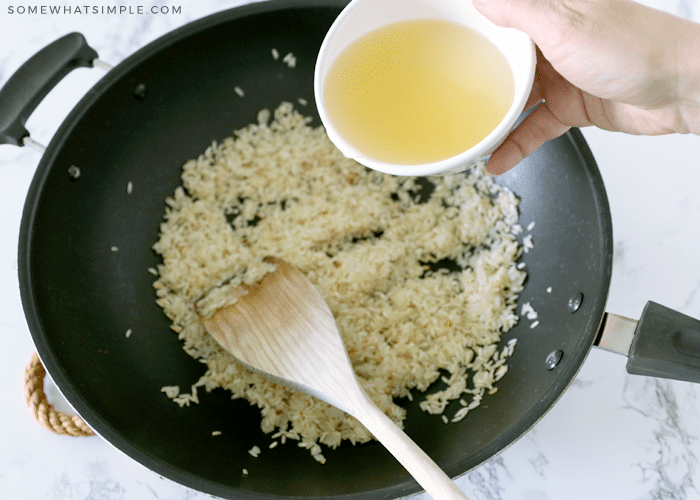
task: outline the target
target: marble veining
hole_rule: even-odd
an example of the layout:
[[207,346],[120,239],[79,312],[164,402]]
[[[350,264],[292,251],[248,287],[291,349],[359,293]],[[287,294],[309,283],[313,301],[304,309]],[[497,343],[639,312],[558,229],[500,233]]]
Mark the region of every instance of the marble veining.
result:
[[648,420],[654,421],[656,425],[650,436],[642,441],[644,452],[635,465],[641,473],[641,481],[648,485],[653,499],[672,498],[687,498],[690,493],[700,494],[698,455],[700,451],[700,430],[688,426],[680,412],[678,397],[687,397],[695,406],[697,415],[697,397],[692,391],[675,391],[670,382],[664,380],[643,378],[626,380],[623,392],[624,408],[638,413]]
[[[700,500],[700,385],[626,375],[624,357],[594,348],[567,392],[536,426],[498,456],[455,480],[471,500]],[[28,149],[0,146],[0,208],[0,303],[3,311],[0,326],[5,344],[0,353],[0,399],[3,403],[3,424],[0,428],[0,498],[39,500],[204,500],[212,497],[165,479],[127,457],[99,437],[78,439],[51,435],[34,421],[24,405],[21,384],[22,372],[34,348],[23,316],[17,281],[17,241],[23,201],[40,155]],[[584,133],[603,176],[610,201],[614,232],[613,274],[607,310],[637,319],[647,300],[654,300],[692,316],[700,317],[700,265],[696,250],[700,245],[700,138],[689,136],[640,138],[585,128]],[[181,6],[178,15],[9,15],[6,4],[0,7],[0,85],[31,55],[66,32],[81,31],[106,63],[116,64],[149,42],[190,21],[244,3],[248,0],[95,0],[89,5]],[[75,71],[49,95],[27,122],[33,137],[46,145],[69,111],[104,73],[95,69]],[[700,0],[643,0],[646,4],[700,23]],[[47,377],[47,391],[52,401],[67,411],[71,410]],[[52,5],[76,6],[69,0],[55,0]],[[428,500],[424,493],[415,500]]]
[[504,500],[506,491],[501,483],[501,478],[508,479],[512,479],[504,460],[502,456],[497,456],[479,468],[475,471],[468,474],[468,479],[475,492],[478,492],[479,498],[486,500]]

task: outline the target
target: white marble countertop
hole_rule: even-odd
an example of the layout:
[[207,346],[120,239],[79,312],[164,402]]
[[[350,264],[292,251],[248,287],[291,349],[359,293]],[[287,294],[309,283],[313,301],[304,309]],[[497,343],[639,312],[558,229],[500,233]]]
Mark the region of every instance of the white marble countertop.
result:
[[[587,500],[592,498],[623,500],[700,500],[700,385],[626,375],[624,357],[593,349],[571,389],[531,431],[504,452],[458,480],[458,484],[472,500]],[[23,202],[40,154],[28,149],[0,145],[0,207],[0,302],[3,313],[0,328],[5,343],[0,353],[0,400],[3,404],[0,432],[0,498],[57,500],[176,499],[204,499],[210,497],[160,477],[119,452],[101,438],[75,438],[55,436],[38,425],[25,406],[22,391],[22,375],[34,348],[21,307],[17,275],[17,242]],[[633,137],[587,129],[583,132],[602,171],[611,206],[614,230],[614,266],[607,311],[637,319],[647,300],[653,300],[695,317],[700,317],[700,138],[695,136]],[[81,31],[106,62],[115,64],[155,38],[194,19],[246,2],[242,0],[163,1],[123,0],[105,3],[92,0],[88,6],[112,5],[181,7],[180,13],[156,15],[95,15],[75,12],[76,2],[49,2],[73,7],[71,14],[19,14],[19,8],[42,4],[15,2],[13,14],[5,1],[0,11],[0,85],[31,55],[66,32]],[[27,123],[33,138],[46,145],[68,112],[101,75],[100,70],[72,72],[45,100]],[[649,4],[700,22],[700,1],[645,0]],[[47,391],[59,409],[66,405],[48,380]]]

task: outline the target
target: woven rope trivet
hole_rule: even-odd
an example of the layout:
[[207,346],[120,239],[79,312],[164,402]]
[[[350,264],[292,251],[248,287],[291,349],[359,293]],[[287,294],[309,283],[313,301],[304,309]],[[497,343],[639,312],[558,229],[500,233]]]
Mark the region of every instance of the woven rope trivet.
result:
[[24,379],[24,393],[26,404],[38,422],[48,430],[57,434],[78,437],[96,435],[79,416],[70,416],[55,410],[48,401],[44,389],[44,380],[46,372],[37,354],[35,352],[25,370]]

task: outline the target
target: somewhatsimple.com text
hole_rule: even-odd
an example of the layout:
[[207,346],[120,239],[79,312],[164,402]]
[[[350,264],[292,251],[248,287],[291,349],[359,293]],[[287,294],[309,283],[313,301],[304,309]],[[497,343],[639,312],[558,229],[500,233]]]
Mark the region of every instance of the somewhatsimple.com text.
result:
[[10,5],[7,10],[8,14],[31,15],[133,15],[156,14],[182,14],[182,6],[153,6],[149,7],[141,6],[100,6],[82,5],[66,6],[44,5]]

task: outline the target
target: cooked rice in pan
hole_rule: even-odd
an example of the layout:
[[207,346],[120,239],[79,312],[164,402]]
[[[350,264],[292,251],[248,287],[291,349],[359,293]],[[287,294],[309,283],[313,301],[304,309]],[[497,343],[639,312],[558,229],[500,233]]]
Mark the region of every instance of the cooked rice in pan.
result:
[[[428,197],[415,179],[381,174],[344,157],[328,139],[322,127],[315,128],[287,102],[272,113],[262,110],[257,121],[219,144],[213,143],[199,158],[188,161],[183,167],[182,184],[166,202],[166,212],[154,250],[163,257],[155,284],[158,300],[188,354],[206,364],[207,372],[184,394],[176,385],[161,389],[181,407],[198,402],[197,388],[214,389],[220,387],[260,408],[262,430],[282,443],[294,439],[320,462],[325,461],[320,444],[334,449],[344,440],[358,444],[372,439],[367,430],[352,417],[308,395],[292,392],[244,369],[206,333],[197,311],[208,316],[227,303],[228,292],[242,283],[253,284],[273,267],[262,260],[267,256],[281,257],[302,271],[318,289],[333,312],[359,380],[374,402],[401,427],[407,412],[395,403],[396,398],[420,398],[420,409],[449,421],[459,421],[497,390],[496,381],[507,373],[507,357],[513,352],[514,340],[498,351],[500,336],[517,322],[516,302],[527,274],[515,264],[522,251],[512,231],[518,220],[517,197],[485,176],[482,165],[470,173],[430,178],[435,187]],[[431,385],[441,379],[447,387],[433,391]],[[455,263],[461,268],[443,269],[445,262]]]

